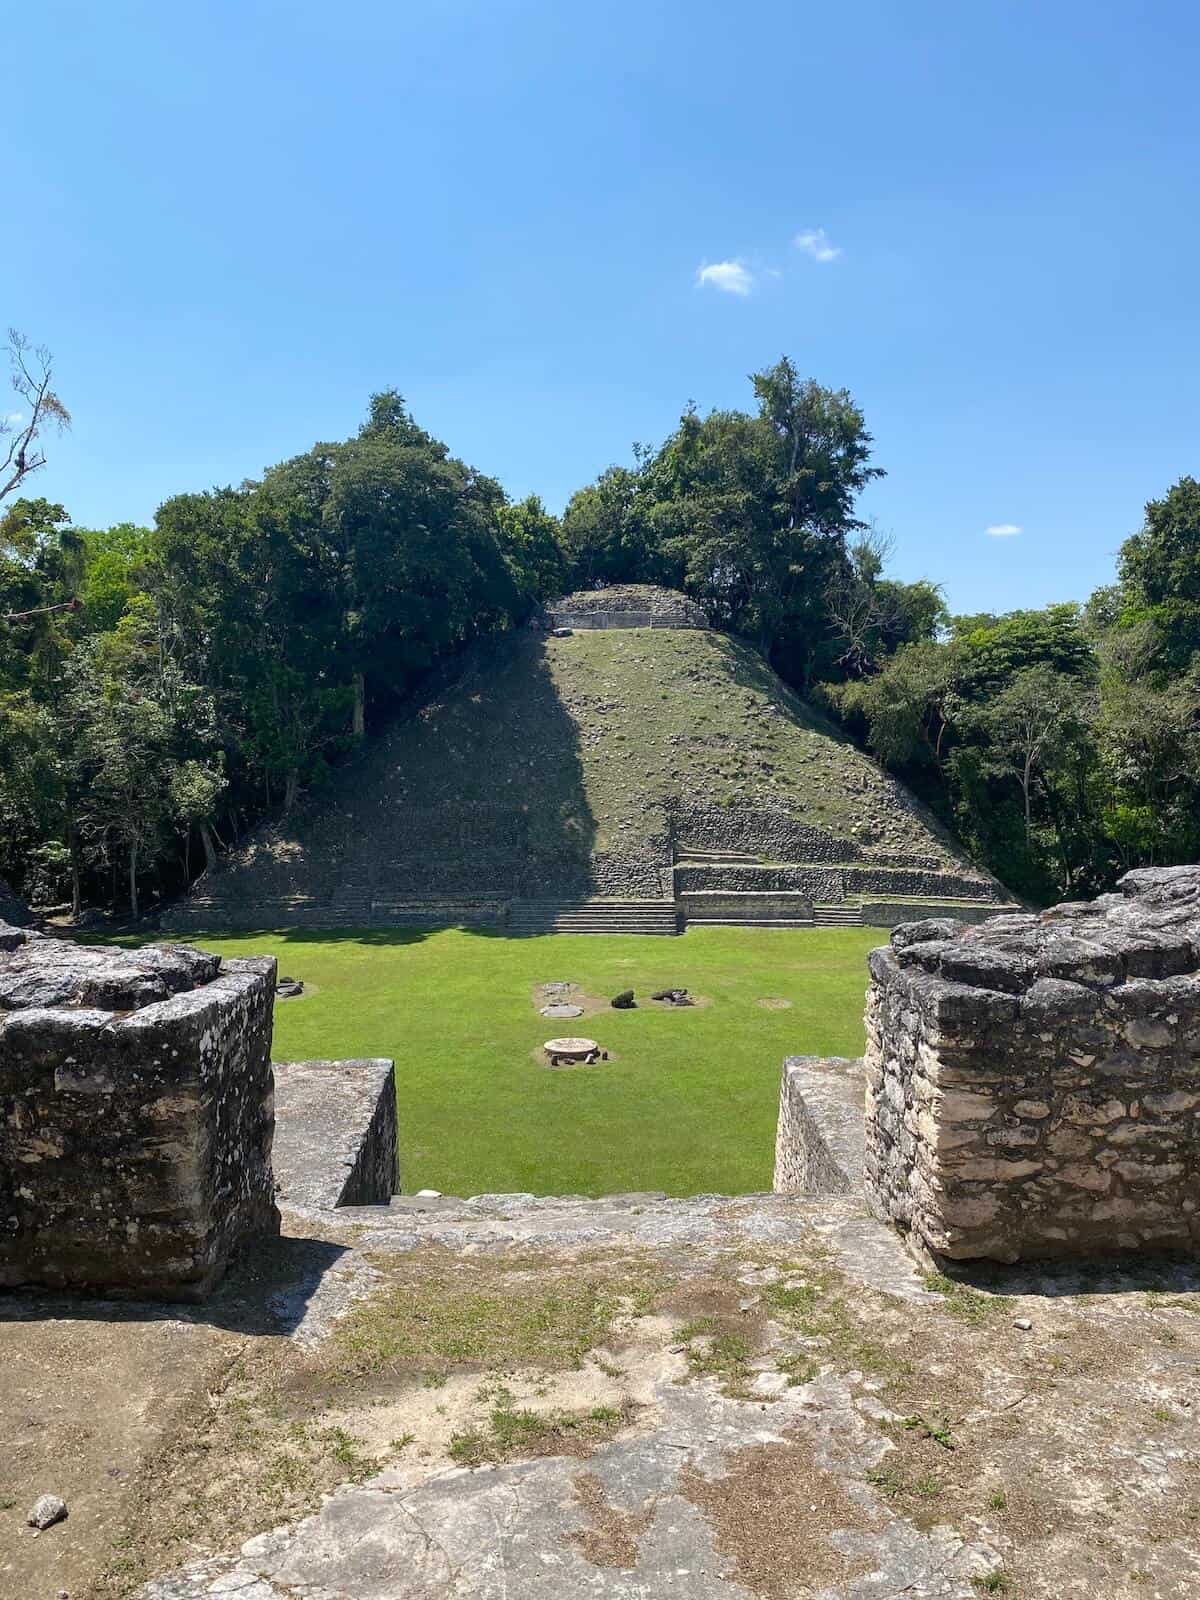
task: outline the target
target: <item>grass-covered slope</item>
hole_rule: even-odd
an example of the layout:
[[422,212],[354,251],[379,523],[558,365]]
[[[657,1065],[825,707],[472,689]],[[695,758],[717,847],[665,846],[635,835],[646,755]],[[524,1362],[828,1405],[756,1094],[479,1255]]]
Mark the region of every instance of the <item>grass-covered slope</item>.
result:
[[940,828],[897,783],[779,680],[756,651],[743,642],[713,631],[634,630],[582,633],[544,643],[546,666],[560,699],[577,726],[584,781],[603,845],[623,823],[634,830],[648,803],[684,802],[696,806],[768,806],[787,810],[800,820],[847,837],[871,826],[874,841],[889,848],[958,859]]
[[199,887],[211,907],[265,904],[278,895],[340,896],[351,912],[356,891],[372,903],[418,895],[454,897],[573,892],[598,857],[664,859],[666,810],[679,802],[691,808],[767,807],[856,841],[871,855],[907,853],[952,870],[967,865],[952,841],[904,789],[785,686],[745,642],[702,629],[633,628],[577,632],[561,639],[532,628],[482,642],[467,653],[418,709],[377,738],[318,795],[291,816],[262,830],[224,869]]

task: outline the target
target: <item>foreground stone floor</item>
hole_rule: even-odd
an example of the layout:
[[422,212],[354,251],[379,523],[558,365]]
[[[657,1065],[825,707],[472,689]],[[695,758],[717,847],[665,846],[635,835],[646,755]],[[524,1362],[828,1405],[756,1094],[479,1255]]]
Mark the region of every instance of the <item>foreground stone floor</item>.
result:
[[[489,1196],[339,1211],[334,1219],[293,1213],[276,1263],[232,1282],[222,1303],[172,1320],[176,1344],[223,1338],[220,1378],[206,1367],[198,1405],[180,1410],[110,1522],[118,1536],[70,1593],[72,1600],[137,1595],[142,1600],[520,1600],[527,1597],[873,1600],[980,1595],[1181,1597],[1200,1593],[1200,1276],[1185,1268],[1006,1276],[972,1286],[925,1278],[854,1200],[805,1202],[769,1197],[579,1201]],[[50,1580],[19,1587],[22,1546],[3,1593],[56,1596]]]

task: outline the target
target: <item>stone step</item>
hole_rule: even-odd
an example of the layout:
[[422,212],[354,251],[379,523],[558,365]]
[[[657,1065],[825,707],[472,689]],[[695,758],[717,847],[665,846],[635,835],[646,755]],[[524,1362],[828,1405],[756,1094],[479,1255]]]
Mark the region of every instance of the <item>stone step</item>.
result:
[[651,935],[675,935],[678,931],[678,918],[674,902],[658,900],[596,900],[586,901],[521,900],[512,903],[508,923],[509,931],[519,934],[558,932],[601,933],[639,933]]
[[852,904],[830,905],[818,905],[813,907],[815,925],[863,925],[862,906]]
[[759,918],[754,919],[713,916],[711,917],[687,917],[686,922],[687,928],[705,926],[731,926],[780,929],[812,928],[817,925],[813,919],[797,919]]
[[675,864],[760,865],[760,859],[757,855],[730,850],[715,851],[681,848],[676,853]]

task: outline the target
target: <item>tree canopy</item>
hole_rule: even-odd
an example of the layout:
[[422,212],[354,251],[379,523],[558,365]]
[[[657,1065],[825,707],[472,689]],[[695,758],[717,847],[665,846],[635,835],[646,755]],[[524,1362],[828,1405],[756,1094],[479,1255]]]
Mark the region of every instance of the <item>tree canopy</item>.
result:
[[0,432],[0,870],[33,897],[143,906],[146,894],[175,893],[260,817],[320,787],[332,767],[415,693],[430,670],[479,636],[521,624],[540,600],[572,588],[645,581],[684,588],[720,627],[751,638],[790,684],[813,697],[940,813],[1008,884],[1034,900],[1103,889],[1127,866],[1200,856],[1200,483],[1187,475],[1146,506],[1144,522],[1121,546],[1116,580],[1086,600],[997,615],[950,616],[934,578],[903,582],[887,572],[892,543],[859,515],[859,494],[879,474],[863,413],[848,393],[802,377],[788,357],[751,376],[752,408],[701,413],[691,404],[659,447],[641,446],[572,495],[560,520],[534,494],[518,501],[418,425],[396,390],[372,395],[363,425],[347,440],[318,443],[246,483],[168,498],[149,527],[76,528],[64,506],[24,493],[51,433],[71,420],[53,386],[50,354],[11,334],[8,355],[23,411]]

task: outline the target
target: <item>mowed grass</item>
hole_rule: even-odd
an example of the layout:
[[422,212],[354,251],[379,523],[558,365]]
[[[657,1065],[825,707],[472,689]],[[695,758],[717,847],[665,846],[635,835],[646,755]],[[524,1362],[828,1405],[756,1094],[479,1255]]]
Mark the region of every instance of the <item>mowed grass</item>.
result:
[[[396,1063],[402,1187],[463,1195],[499,1191],[590,1195],[656,1188],[674,1195],[750,1192],[770,1188],[781,1060],[786,1054],[861,1054],[867,951],[887,938],[879,929],[754,930],[693,929],[680,938],[560,935],[518,939],[459,930],[260,933],[191,940],[227,955],[274,953],[283,973],[303,979],[311,992],[276,1006],[274,1059],[392,1056]],[[656,988],[681,986],[712,1001],[707,1007],[602,1012],[563,1022],[542,1019],[531,1001],[534,984],[565,979],[605,998],[630,987],[644,1000]],[[544,1039],[572,1032],[594,1038],[615,1057],[596,1066],[551,1070],[533,1059]],[[792,1001],[790,1010],[767,1010],[756,1002],[768,996]]]

